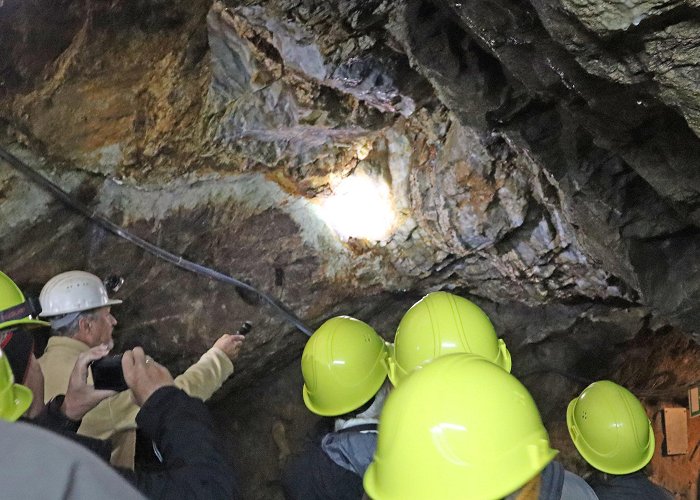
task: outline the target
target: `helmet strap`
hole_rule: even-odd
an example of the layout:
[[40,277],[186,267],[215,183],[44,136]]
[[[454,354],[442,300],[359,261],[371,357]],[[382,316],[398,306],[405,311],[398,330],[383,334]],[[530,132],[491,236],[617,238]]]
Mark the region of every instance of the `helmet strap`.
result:
[[6,322],[24,318],[31,315],[33,311],[30,305],[26,300],[23,303],[16,305],[4,310],[0,311],[0,323],[4,323]]

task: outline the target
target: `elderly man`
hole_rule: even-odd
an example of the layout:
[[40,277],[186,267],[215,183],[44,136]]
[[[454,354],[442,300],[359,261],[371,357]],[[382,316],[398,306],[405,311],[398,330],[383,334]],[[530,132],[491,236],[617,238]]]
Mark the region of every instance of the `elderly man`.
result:
[[[53,431],[64,434],[73,426],[67,421],[79,421],[86,413],[104,399],[115,394],[114,391],[86,390],[73,382],[73,391],[65,390],[44,404],[44,377],[39,364],[34,355],[34,336],[32,330],[49,324],[34,318],[34,310],[22,292],[10,277],[0,271],[0,350],[0,394],[3,394],[2,403],[6,406],[0,409],[0,419],[13,420],[21,416]],[[102,345],[81,355],[86,378],[89,362],[102,357],[108,353],[108,346]],[[90,439],[82,436],[74,439],[89,447],[108,461],[110,446],[104,447]],[[72,431],[72,435],[77,430],[77,426]]]
[[[3,456],[0,464],[3,492],[2,498],[62,498],[119,499],[142,498],[120,478],[106,469],[96,455],[81,450],[56,438],[55,432],[90,449],[106,461],[109,457],[110,442],[75,434],[81,418],[100,401],[115,392],[95,389],[87,383],[89,363],[107,354],[107,345],[98,346],[80,354],[71,375],[66,394],[57,396],[36,415],[32,415],[32,387],[36,387],[39,397],[44,390],[42,373],[33,355],[23,348],[32,335],[24,324],[10,331],[0,330],[6,352],[0,352],[0,421],[15,422],[18,418],[53,432],[31,432],[18,427],[3,428],[1,437]],[[136,472],[125,469],[118,471],[150,499],[184,498],[213,500],[238,498],[236,483],[225,456],[220,449],[211,416],[201,400],[188,396],[174,385],[174,381],[168,370],[147,356],[140,347],[124,353],[122,367],[125,379],[141,409],[136,417],[139,428],[163,450],[160,467],[137,467]],[[16,376],[22,384],[15,383]]]
[[[33,335],[30,329],[49,325],[33,317],[33,309],[21,291],[10,277],[0,271],[0,376],[0,448],[4,451],[0,465],[0,482],[3,486],[3,498],[55,498],[76,499],[83,498],[106,499],[116,498],[131,499],[143,498],[140,494],[95,456],[82,448],[38,427],[43,426],[65,436],[68,432],[66,424],[83,416],[85,406],[93,406],[113,391],[72,391],[65,399],[62,395],[45,406],[43,400],[43,376],[33,352]],[[14,423],[20,416],[38,425]],[[100,450],[95,444],[89,448],[99,454]],[[78,438],[81,444],[89,444]],[[100,352],[91,358],[100,357]]]
[[[315,414],[326,417],[336,417],[333,430],[308,446],[300,453],[284,461],[281,479],[282,486],[287,500],[307,500],[331,498],[338,500],[360,498],[362,494],[362,476],[371,461],[376,447],[378,418],[390,385],[387,380],[389,347],[371,326],[359,320],[346,316],[330,318],[311,336],[304,349],[301,362],[304,385],[302,390],[305,406]],[[280,448],[281,455],[286,452],[284,438],[278,427],[273,430],[273,437]]]
[[[139,347],[124,354],[122,365],[125,379],[141,409],[136,418],[139,428],[163,449],[162,464],[157,468],[137,468],[136,472],[124,469],[120,473],[151,499],[183,498],[230,499],[236,497],[236,485],[225,456],[219,448],[212,419],[202,401],[188,396],[176,387],[168,370],[147,356]],[[89,363],[108,354],[107,345],[98,346],[80,354],[65,394],[57,396],[46,405],[40,402],[44,386],[42,372],[32,353],[24,347],[32,343],[32,334],[24,324],[9,330],[0,330],[4,352],[0,349],[0,395],[0,419],[11,422],[20,419],[59,434],[86,447],[105,460],[109,461],[111,446],[110,442],[75,434],[84,415],[114,391],[96,389],[87,383]],[[3,498],[137,498],[135,491],[115,475],[106,473],[96,456],[60,445],[65,456],[58,458],[52,442],[61,443],[52,436],[37,434],[36,439],[24,434],[20,439],[26,439],[25,447],[5,435],[3,440],[5,459],[1,468],[13,470],[3,491]],[[41,412],[34,412],[33,391],[34,387]],[[14,429],[4,429],[5,434],[11,434]],[[46,456],[57,458],[46,463]],[[31,481],[16,480],[31,476]]]
[[[44,400],[48,401],[58,394],[65,393],[71,373],[80,354],[99,345],[113,346],[112,331],[117,322],[111,312],[111,306],[121,304],[120,300],[110,299],[102,282],[97,276],[83,271],[68,271],[55,276],[45,284],[40,295],[42,310],[41,316],[50,320],[53,335],[39,361],[45,377]],[[112,464],[133,469],[136,446],[136,415],[140,409],[133,401],[131,391],[125,391],[103,401],[93,410],[86,414],[78,432],[83,435],[100,439],[111,439],[114,447],[111,459]],[[233,372],[233,361],[238,357],[244,336],[224,334],[197,362],[175,379],[174,384],[189,395],[205,400],[211,396]]]

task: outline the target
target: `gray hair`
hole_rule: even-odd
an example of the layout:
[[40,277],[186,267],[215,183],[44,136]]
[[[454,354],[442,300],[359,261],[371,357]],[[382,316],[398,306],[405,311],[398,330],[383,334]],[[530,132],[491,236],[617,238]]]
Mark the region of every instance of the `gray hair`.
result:
[[79,328],[79,323],[81,318],[94,319],[97,314],[96,308],[91,310],[75,312],[53,317],[50,318],[51,326],[52,331],[58,336],[73,337],[77,332]]

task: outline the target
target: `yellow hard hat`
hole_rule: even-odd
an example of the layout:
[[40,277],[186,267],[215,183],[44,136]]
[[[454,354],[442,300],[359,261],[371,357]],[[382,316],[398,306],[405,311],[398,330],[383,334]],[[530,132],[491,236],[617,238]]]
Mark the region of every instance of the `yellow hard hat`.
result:
[[11,422],[16,420],[26,412],[32,402],[33,396],[31,390],[22,385],[14,383],[14,378],[10,364],[4,352],[0,351],[0,419]]
[[0,330],[19,324],[42,326],[49,326],[48,322],[32,319],[32,310],[24,295],[11,278],[0,271]]
[[457,353],[471,353],[484,357],[510,373],[511,367],[511,356],[503,340],[498,338],[491,322],[482,309],[467,299],[445,292],[434,292],[427,295],[408,310],[400,322],[395,337],[394,346],[395,352],[390,361],[389,377],[395,386],[411,371],[428,361],[446,354]]
[[590,385],[576,398],[571,401],[567,410],[567,425],[572,440],[578,451],[589,464],[602,472],[619,475],[632,473],[644,467],[652,458],[655,447],[655,440],[651,423],[640,401],[627,389],[611,381],[597,381]]
[[414,372],[389,394],[380,418],[377,450],[363,480],[365,490],[373,500],[479,499],[490,500],[502,498],[516,491],[543,470],[558,452],[550,448],[548,436],[534,401],[526,389],[514,376],[482,357],[470,354],[450,354],[434,360]]
[[301,364],[304,381],[303,398],[307,408],[318,415],[327,416],[335,416],[357,409],[372,398],[381,387],[387,375],[387,363],[388,349],[385,342],[372,327],[361,321],[347,316],[340,316],[329,319],[310,337],[303,351]]

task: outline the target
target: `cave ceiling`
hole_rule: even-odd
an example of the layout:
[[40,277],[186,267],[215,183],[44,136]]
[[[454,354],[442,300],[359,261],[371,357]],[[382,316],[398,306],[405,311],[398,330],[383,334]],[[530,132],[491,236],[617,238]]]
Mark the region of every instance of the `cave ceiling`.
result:
[[[700,244],[700,6],[696,0],[571,1],[567,0],[402,1],[290,0],[227,2],[136,0],[62,2],[0,0],[0,146],[49,178],[79,202],[136,235],[172,253],[246,281],[277,298],[312,328],[334,314],[352,314],[371,323],[389,340],[404,310],[429,290],[453,290],[482,304],[513,351],[530,365],[546,361],[564,366],[648,330],[670,325],[698,339],[700,279],[697,251]],[[0,267],[33,294],[55,273],[75,268],[124,277],[116,332],[123,347],[140,342],[174,369],[183,369],[222,333],[249,319],[256,325],[240,364],[252,376],[298,356],[305,337],[255,295],[166,263],[95,225],[3,163],[0,167]],[[360,198],[351,198],[350,178],[362,187]],[[347,194],[345,204],[333,205],[339,192]],[[330,219],[332,212],[351,220]]]

